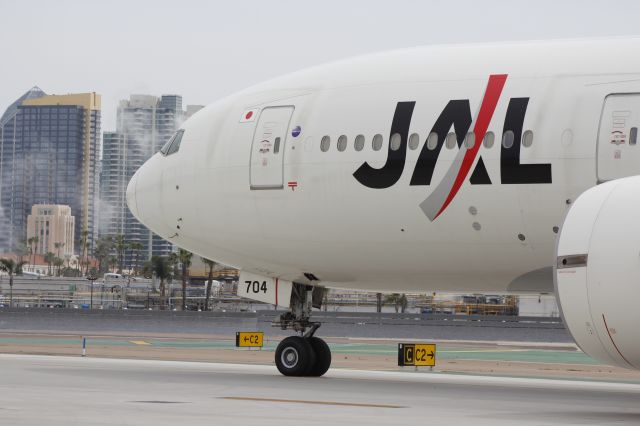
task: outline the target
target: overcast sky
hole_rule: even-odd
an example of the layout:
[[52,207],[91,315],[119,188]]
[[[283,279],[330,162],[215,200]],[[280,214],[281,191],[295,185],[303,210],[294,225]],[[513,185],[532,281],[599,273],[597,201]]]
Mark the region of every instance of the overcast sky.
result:
[[37,85],[50,94],[95,91],[103,95],[103,130],[114,129],[117,102],[132,93],[158,94],[173,93],[183,95],[185,104],[206,104],[257,82],[312,65],[360,54],[404,47],[440,43],[640,35],[640,1],[484,0],[429,1],[269,0],[231,0],[225,1],[165,0],[41,0],[0,0],[0,39],[2,43],[0,67],[0,112],[32,86]]

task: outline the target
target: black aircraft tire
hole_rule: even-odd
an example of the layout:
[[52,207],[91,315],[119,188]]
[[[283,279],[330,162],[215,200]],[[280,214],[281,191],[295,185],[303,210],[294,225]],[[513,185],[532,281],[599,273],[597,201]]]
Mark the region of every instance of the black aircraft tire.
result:
[[281,341],[276,350],[275,355],[275,362],[278,369],[283,376],[307,376],[310,370],[316,363],[316,358],[315,353],[308,339],[298,336],[290,336]]
[[315,353],[316,357],[315,363],[312,366],[308,374],[309,376],[318,377],[323,376],[327,372],[330,367],[331,363],[331,352],[329,347],[325,341],[317,337],[310,337],[308,340]]

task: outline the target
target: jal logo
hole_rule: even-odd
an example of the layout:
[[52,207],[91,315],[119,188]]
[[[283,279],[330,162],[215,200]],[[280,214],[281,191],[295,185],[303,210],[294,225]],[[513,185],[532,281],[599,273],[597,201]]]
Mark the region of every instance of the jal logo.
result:
[[[420,153],[410,181],[410,186],[430,185],[437,161],[449,130],[454,128],[459,149],[472,125],[476,142],[473,146],[460,149],[450,167],[443,178],[419,206],[431,222],[441,215],[455,197],[475,162],[475,168],[470,177],[470,184],[475,185],[487,185],[492,183],[481,157],[475,161],[503,90],[508,75],[490,75],[477,117],[473,121],[469,99],[449,101],[436,120],[429,134],[435,133],[438,137],[436,147],[430,147],[425,143]],[[513,144],[501,144],[500,169],[501,184],[548,184],[552,182],[551,164],[520,164],[520,154],[523,125],[529,98],[510,98],[504,120],[503,135],[509,131],[513,132]],[[366,161],[353,174],[356,180],[366,187],[378,189],[389,188],[398,182],[405,168],[408,134],[416,101],[411,102],[398,102],[391,125],[390,136],[398,133],[401,137],[400,147],[393,151],[389,143],[386,163],[379,169],[373,168]]]

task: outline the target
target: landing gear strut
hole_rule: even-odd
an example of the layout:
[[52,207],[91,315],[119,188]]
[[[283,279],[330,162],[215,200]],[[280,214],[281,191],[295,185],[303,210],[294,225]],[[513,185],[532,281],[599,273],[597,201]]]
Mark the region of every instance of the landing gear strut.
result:
[[291,329],[299,333],[299,336],[291,336],[284,339],[278,346],[275,353],[275,362],[278,369],[284,376],[313,376],[318,377],[324,375],[330,367],[331,361],[331,352],[325,341],[313,335],[322,324],[310,321],[312,307],[320,307],[324,291],[324,287],[317,287],[294,283],[291,298],[291,309],[273,322],[273,326],[278,326],[283,330]]

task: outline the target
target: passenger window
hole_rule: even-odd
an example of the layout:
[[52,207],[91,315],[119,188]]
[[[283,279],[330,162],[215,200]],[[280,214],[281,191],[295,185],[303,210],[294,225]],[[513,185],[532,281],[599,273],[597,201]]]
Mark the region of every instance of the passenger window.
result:
[[401,135],[398,133],[394,133],[391,138],[390,143],[390,147],[392,151],[396,151],[399,150],[401,143]]
[[361,151],[364,147],[365,142],[365,138],[364,135],[359,135],[355,137],[354,147],[356,151]]
[[451,132],[447,134],[446,141],[446,147],[449,149],[454,149],[457,143],[457,137],[455,133],[453,132]]
[[379,151],[382,147],[383,142],[383,138],[382,135],[378,134],[376,134],[373,139],[372,142],[372,147],[374,151]]
[[347,146],[347,138],[345,135],[341,135],[338,139],[337,146],[338,151],[342,152],[345,151],[345,150]]
[[281,138],[280,137],[276,137],[274,144],[274,151],[273,149],[274,154],[278,154],[279,152]]
[[415,150],[418,148],[419,144],[419,135],[416,133],[414,133],[410,135],[409,140],[409,147],[411,150]]
[[475,144],[475,136],[474,132],[468,132],[465,137],[465,147],[466,145],[467,149],[471,149],[474,148]]
[[483,142],[486,149],[487,148],[492,148],[492,147],[494,144],[495,138],[495,134],[492,132],[490,131],[485,134]]
[[177,131],[175,135],[162,147],[161,152],[167,156],[173,154],[178,151],[180,146],[184,131],[183,129]]
[[437,148],[438,142],[438,134],[434,132],[431,132],[428,137],[427,140],[427,148],[430,150],[434,150]]
[[526,130],[523,136],[522,143],[523,147],[528,147],[532,146],[533,140],[533,132],[530,130]]
[[502,140],[502,146],[507,149],[512,148],[514,143],[514,132],[510,130],[508,130],[508,131],[504,133]]
[[638,129],[637,127],[632,127],[630,130],[629,141],[629,145],[636,145],[637,141],[637,137]]
[[329,150],[330,146],[330,137],[328,136],[324,136],[321,140],[321,142],[320,147],[322,152],[326,152]]

